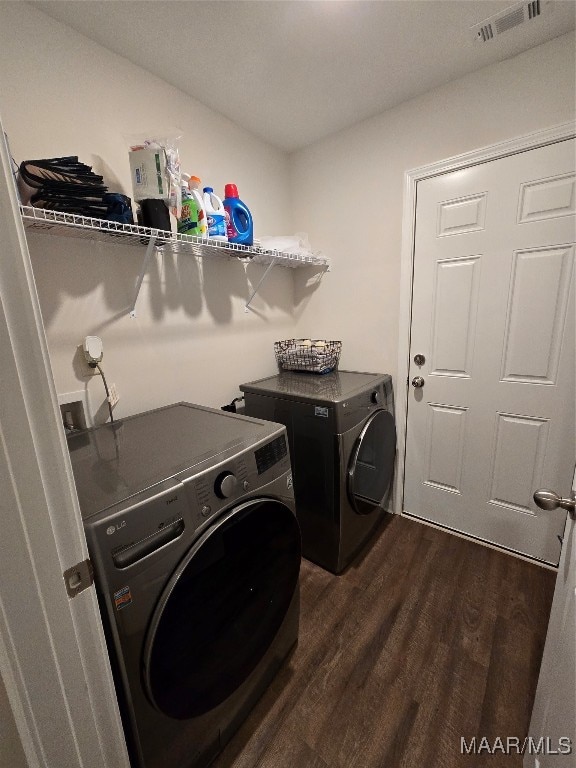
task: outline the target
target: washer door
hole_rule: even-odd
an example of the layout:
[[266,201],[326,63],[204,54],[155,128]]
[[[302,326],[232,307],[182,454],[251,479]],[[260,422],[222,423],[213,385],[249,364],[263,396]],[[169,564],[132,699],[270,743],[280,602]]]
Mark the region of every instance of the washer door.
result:
[[155,609],[144,647],[144,678],[146,693],[155,707],[170,718],[187,719],[204,714],[226,700],[249,676],[270,646],[282,623],[297,587],[301,556],[300,533],[295,516],[287,506],[272,499],[258,499],[234,508],[209,529],[190,550],[172,576]]
[[353,449],[348,470],[348,495],[355,512],[364,515],[370,513],[382,505],[392,478],[396,446],[396,433],[394,419],[391,413],[384,409],[378,409],[372,413],[364,425]]

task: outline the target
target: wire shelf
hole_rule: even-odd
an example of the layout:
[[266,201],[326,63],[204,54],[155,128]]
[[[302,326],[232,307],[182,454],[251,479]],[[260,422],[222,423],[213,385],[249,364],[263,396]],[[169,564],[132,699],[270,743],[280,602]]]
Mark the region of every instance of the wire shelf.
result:
[[155,247],[161,250],[168,249],[177,253],[184,253],[204,258],[219,257],[244,259],[263,264],[296,268],[310,266],[329,268],[329,258],[314,255],[310,256],[264,249],[256,246],[249,247],[237,244],[220,242],[177,233],[172,233],[150,228],[27,206],[21,206],[21,213],[26,231],[33,233],[43,233],[102,242],[112,245],[146,246],[153,237],[155,241]]

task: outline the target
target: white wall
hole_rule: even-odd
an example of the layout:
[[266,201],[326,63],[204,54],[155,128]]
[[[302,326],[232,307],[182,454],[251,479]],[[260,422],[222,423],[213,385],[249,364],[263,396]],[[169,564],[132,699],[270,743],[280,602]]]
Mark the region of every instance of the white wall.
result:
[[0,113],[17,160],[74,153],[104,174],[111,188],[131,194],[127,150],[130,134],[174,126],[182,130],[182,166],[221,190],[226,181],[236,181],[256,219],[256,235],[307,231],[314,247],[332,257],[335,267],[317,285],[308,270],[293,272],[275,268],[249,314],[244,313],[244,301],[263,268],[225,260],[206,264],[189,257],[158,257],[143,285],[134,320],[127,316],[144,249],[107,246],[35,235],[29,239],[57,388],[60,393],[87,389],[100,418],[106,418],[101,381],[88,375],[76,348],[86,334],[99,334],[105,343],[104,371],[122,396],[116,414],[124,415],[183,398],[217,406],[236,395],[236,384],[274,371],[272,341],[296,335],[343,339],[342,368],[396,372],[403,175],[408,169],[574,118],[574,37],[570,34],[442,87],[288,157],[148,73],[25,4],[0,2]]
[[442,87],[295,153],[291,159],[291,178],[296,227],[309,233],[311,241],[333,259],[333,270],[324,277],[321,289],[310,304],[300,307],[297,335],[343,340],[341,367],[354,370],[391,372],[395,377],[397,368],[401,231],[404,175],[407,170],[574,119],[575,115],[575,82],[574,37],[571,33],[503,62],[484,69]]
[[[92,404],[105,419],[104,393],[100,377],[89,377],[76,348],[86,334],[100,334],[104,343],[103,367],[109,382],[115,382],[121,397],[116,413],[121,416],[182,399],[218,406],[236,396],[238,384],[275,370],[272,341],[293,335],[293,270],[275,268],[254,303],[255,311],[246,314],[243,307],[251,286],[260,276],[264,267],[219,259],[204,264],[189,256],[159,256],[145,281],[137,306],[137,319],[126,316],[145,248],[112,247],[73,240],[34,235],[29,241],[58,393],[82,390],[87,381]],[[110,187],[131,195],[128,155],[129,135],[177,126],[183,132],[180,149],[183,168],[223,192],[224,183],[234,181],[254,214],[256,235],[293,232],[289,210],[288,157],[150,74],[23,3],[0,3],[0,112],[14,157],[20,160],[75,154],[103,174]],[[165,36],[159,43],[170,44]]]

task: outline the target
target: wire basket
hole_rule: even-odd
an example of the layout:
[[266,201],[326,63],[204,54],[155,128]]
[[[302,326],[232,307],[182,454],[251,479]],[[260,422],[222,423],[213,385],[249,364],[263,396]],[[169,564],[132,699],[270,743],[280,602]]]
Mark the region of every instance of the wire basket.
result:
[[274,350],[279,367],[284,370],[306,371],[311,373],[324,374],[337,369],[342,346],[342,341],[334,341],[303,339],[292,339],[274,342]]

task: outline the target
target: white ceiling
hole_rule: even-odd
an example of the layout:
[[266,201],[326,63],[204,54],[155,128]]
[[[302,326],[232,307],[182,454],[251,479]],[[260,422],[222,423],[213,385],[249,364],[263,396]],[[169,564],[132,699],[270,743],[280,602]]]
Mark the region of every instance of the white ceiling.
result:
[[146,1],[134,0],[42,0],[32,4],[49,15],[158,76],[277,147],[289,152],[383,111],[438,86],[490,64],[505,59],[575,28],[576,3],[572,0],[542,1],[542,15],[484,43],[474,42],[470,27],[515,3],[489,0],[163,0]]

